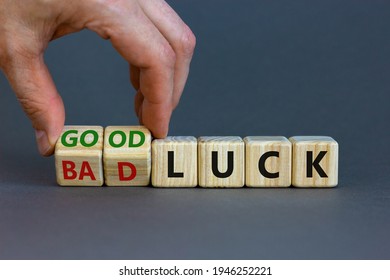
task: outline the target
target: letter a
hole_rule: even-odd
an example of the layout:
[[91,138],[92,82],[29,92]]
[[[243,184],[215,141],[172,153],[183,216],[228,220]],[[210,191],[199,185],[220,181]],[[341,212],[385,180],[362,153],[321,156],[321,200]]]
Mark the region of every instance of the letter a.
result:
[[80,173],[79,180],[83,180],[85,176],[86,178],[87,176],[91,178],[91,180],[96,180],[96,179],[88,161],[83,161],[81,167]]

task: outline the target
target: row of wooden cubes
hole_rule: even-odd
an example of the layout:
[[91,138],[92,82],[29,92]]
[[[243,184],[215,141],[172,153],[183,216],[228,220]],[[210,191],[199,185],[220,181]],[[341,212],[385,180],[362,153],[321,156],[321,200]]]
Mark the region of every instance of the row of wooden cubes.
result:
[[55,155],[57,182],[63,186],[100,186],[104,183],[108,186],[147,186],[151,182],[154,187],[194,187],[198,185],[202,187],[272,187],[287,187],[292,185],[298,187],[335,187],[338,182],[338,143],[330,137],[320,136],[299,136],[288,138],[280,136],[250,136],[243,139],[239,137],[202,137],[198,138],[187,136],[152,140],[150,131],[142,126],[110,126],[105,128],[98,126],[66,126],[56,145]]

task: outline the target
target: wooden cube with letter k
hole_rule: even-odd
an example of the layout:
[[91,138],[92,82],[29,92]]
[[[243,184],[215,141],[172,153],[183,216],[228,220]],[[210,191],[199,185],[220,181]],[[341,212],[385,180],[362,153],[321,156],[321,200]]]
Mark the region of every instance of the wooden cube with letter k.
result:
[[100,126],[65,126],[55,148],[55,157],[56,175],[58,184],[62,186],[102,186],[104,181],[103,176],[102,154],[103,150],[103,128]]
[[151,164],[151,134],[149,130],[142,126],[110,126],[105,128],[104,152],[103,153],[104,170],[105,182],[107,186],[146,186],[150,184]]
[[294,187],[335,187],[338,183],[338,165],[339,147],[337,142],[333,138],[325,136],[296,136],[289,139],[292,143],[293,148],[292,183]]

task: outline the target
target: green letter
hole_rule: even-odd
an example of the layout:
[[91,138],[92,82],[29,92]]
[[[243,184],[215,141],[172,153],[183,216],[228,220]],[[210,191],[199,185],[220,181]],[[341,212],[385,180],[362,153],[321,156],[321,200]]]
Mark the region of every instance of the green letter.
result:
[[67,136],[72,133],[78,134],[78,131],[76,130],[67,130],[69,131],[65,131],[62,136],[61,139],[62,144],[66,147],[74,147],[78,144],[77,143],[78,138],[76,137],[71,137],[68,139],[72,142],[67,142],[66,139]]
[[[126,134],[122,131],[114,131],[110,134],[109,139],[109,143],[112,147],[117,148],[121,147],[125,144],[126,140]],[[116,134],[119,134],[122,138],[120,142],[118,144],[114,143],[114,138]]]
[[[129,138],[129,147],[139,147],[143,145],[145,141],[145,136],[143,132],[139,131],[130,131]],[[140,140],[139,143],[134,143],[134,135],[136,134],[140,136]]]
[[[97,132],[93,130],[88,130],[83,133],[82,134],[80,138],[80,142],[82,146],[87,147],[91,147],[95,145],[98,141],[98,139],[99,137]],[[89,144],[85,142],[85,138],[90,132],[93,136],[93,141],[90,143]]]

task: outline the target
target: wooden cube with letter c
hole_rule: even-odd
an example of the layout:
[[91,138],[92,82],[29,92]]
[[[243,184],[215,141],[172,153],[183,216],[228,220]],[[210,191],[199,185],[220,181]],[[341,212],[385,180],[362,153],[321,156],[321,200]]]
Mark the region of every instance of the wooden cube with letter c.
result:
[[291,170],[292,144],[288,139],[282,136],[249,136],[244,138],[244,140],[246,147],[246,185],[249,187],[289,187],[291,184]]
[[58,184],[62,186],[102,186],[104,181],[103,176],[102,154],[103,148],[103,127],[99,126],[65,126],[61,135],[55,146],[55,157],[56,175]]
[[151,134],[149,130],[142,126],[110,126],[105,128],[104,152],[103,153],[104,170],[105,182],[107,186],[146,186],[150,184],[151,164]]

